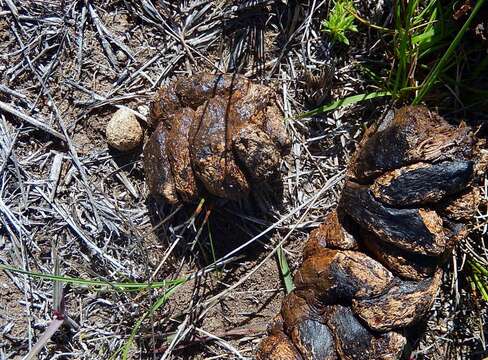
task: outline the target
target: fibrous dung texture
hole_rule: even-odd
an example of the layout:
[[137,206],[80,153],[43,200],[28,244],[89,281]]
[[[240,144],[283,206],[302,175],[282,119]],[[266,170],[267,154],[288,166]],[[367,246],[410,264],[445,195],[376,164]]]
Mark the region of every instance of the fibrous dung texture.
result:
[[459,239],[466,235],[465,221],[476,212],[478,197],[472,184],[479,170],[478,145],[470,129],[463,125],[456,127],[450,125],[438,115],[424,107],[403,107],[390,117],[368,130],[350,164],[347,178],[339,204],[320,227],[311,233],[304,252],[304,260],[294,277],[296,289],[284,299],[280,313],[258,351],[258,360],[315,359],[399,359],[405,354],[407,342],[406,330],[424,317],[430,309],[441,283],[442,271],[440,267]]
[[190,78],[182,77],[160,89],[151,106],[150,125],[155,129],[144,149],[144,164],[146,180],[152,195],[161,196],[169,203],[192,202],[204,193],[233,200],[246,196],[254,185],[267,181],[277,174],[281,157],[289,150],[289,141],[286,134],[284,120],[277,106],[274,92],[268,87],[254,83],[238,75],[214,75],[203,73]]

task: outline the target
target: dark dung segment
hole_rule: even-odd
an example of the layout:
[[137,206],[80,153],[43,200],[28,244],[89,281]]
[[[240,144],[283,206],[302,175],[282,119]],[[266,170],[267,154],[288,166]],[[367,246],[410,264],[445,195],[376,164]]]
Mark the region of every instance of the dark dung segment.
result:
[[298,292],[295,291],[288,294],[284,299],[282,303],[281,313],[280,313],[284,329],[288,332],[300,323],[306,320],[321,320],[324,309],[324,305],[316,299],[307,299],[300,297]]
[[266,133],[253,124],[248,125],[240,128],[238,132],[233,134],[233,147],[238,159],[242,164],[246,172],[254,182],[261,182],[270,179],[278,170],[281,155],[278,149]]
[[228,102],[232,98],[238,98],[241,96],[241,92],[245,92],[249,84],[248,80],[239,75],[217,75],[206,73],[200,73],[192,77],[182,77],[177,80],[175,90],[182,104],[190,107],[195,110],[202,105],[208,100],[215,97],[220,97]]
[[161,196],[169,203],[174,204],[179,201],[166,150],[167,135],[165,125],[164,123],[160,123],[149,139],[144,148],[144,167],[146,182],[152,195]]
[[[274,92],[268,87],[258,84],[251,83],[247,88],[246,96],[237,99],[230,108],[230,114],[233,138],[233,142],[238,138],[242,128],[250,126],[265,133],[280,155],[288,154],[291,144],[284,125],[284,120],[281,112],[275,104],[276,101]],[[267,152],[267,149],[262,150]]]
[[322,249],[327,248],[346,250],[350,250],[357,249],[358,245],[356,240],[354,237],[346,228],[348,224],[344,217],[338,214],[337,210],[333,210],[327,215],[322,224],[311,232],[303,252],[305,258],[317,253]]
[[197,181],[192,168],[189,145],[189,133],[195,114],[191,108],[183,108],[179,113],[174,116],[171,122],[170,130],[168,131],[167,150],[169,160],[170,168],[172,172],[176,189],[181,198],[185,202],[190,202],[196,200],[199,194]]
[[292,341],[299,350],[305,359],[318,360],[335,360],[339,358],[336,352],[334,338],[329,328],[322,322],[315,320],[308,319],[301,322],[290,331]]
[[215,97],[210,100],[197,110],[197,115],[201,114],[199,122],[193,122],[192,128],[190,134],[191,144],[190,149],[193,167],[196,176],[202,183],[208,192],[217,196],[230,199],[237,199],[246,195],[249,191],[249,184],[244,174],[235,162],[232,153],[232,149],[229,149],[227,143],[227,124],[225,120],[227,116],[225,100],[221,98]]
[[263,129],[274,142],[280,150],[282,155],[288,154],[291,147],[291,143],[290,139],[287,134],[285,124],[285,120],[280,110],[274,102],[269,105],[266,110],[266,114],[263,125]]
[[404,281],[397,279],[395,284],[386,292],[380,296],[357,300],[353,300],[353,310],[370,328],[376,331],[390,331],[388,330],[407,327],[422,319],[430,309],[433,303],[441,282],[442,274],[442,270],[438,270],[434,277],[417,282],[413,281]]
[[280,330],[275,330],[272,334],[262,341],[256,355],[257,360],[304,360],[297,349],[289,338]]
[[360,150],[355,153],[349,168],[349,178],[363,183],[388,171],[418,162],[437,162],[450,159],[468,160],[472,159],[472,148],[475,140],[466,126],[454,127],[448,124],[442,117],[422,106],[406,106],[396,111],[392,119],[387,119],[379,125],[376,132],[372,131],[360,144]]
[[435,257],[427,256],[420,254],[414,254],[404,251],[389,243],[383,242],[374,235],[366,231],[361,233],[362,237],[362,245],[368,250],[371,255],[397,276],[405,279],[414,280],[420,280],[432,276],[435,272],[440,263],[439,258]]
[[333,333],[336,343],[336,347],[341,359],[367,360],[380,359],[398,359],[403,352],[406,344],[406,338],[395,332],[388,332],[380,335],[374,334],[359,322],[354,315],[349,307],[339,305],[335,305],[330,307],[324,316],[327,324]]
[[464,160],[456,160],[452,161],[444,161],[436,164],[418,163],[389,172],[376,179],[371,188],[374,197],[385,204],[396,207],[406,207],[414,205],[437,203],[447,196],[453,194],[458,193],[466,187],[473,173],[473,162]]
[[326,303],[334,303],[338,301],[345,301],[355,298],[371,297],[383,293],[388,287],[393,279],[393,275],[378,262],[362,253],[353,251],[340,251],[325,249],[317,254],[305,259],[295,275],[295,284],[299,290],[304,289],[312,289],[320,300]]
[[472,187],[465,190],[461,193],[446,199],[440,212],[443,216],[452,221],[459,222],[464,222],[468,221],[474,217],[481,202],[482,197],[480,193],[480,189],[476,187]]
[[362,228],[371,232],[384,241],[395,245],[407,251],[433,256],[439,256],[445,251],[446,245],[446,241],[442,227],[442,220],[432,211],[426,211],[422,209],[402,209],[387,207],[375,199],[372,195],[369,187],[361,185],[348,181],[343,191],[339,206],[353,218]]
[[328,359],[333,360],[338,358],[335,349],[335,344],[331,332],[325,324],[323,320],[323,314],[324,308],[319,302],[309,303],[304,299],[298,296],[296,292],[292,292],[285,297],[282,304],[281,317],[283,320],[283,329],[289,334],[292,341],[305,359]]
[[[257,84],[251,83],[246,88],[246,96],[236,97],[231,110],[233,117],[232,126],[236,129],[250,123],[254,124],[264,130],[264,126],[267,108],[274,100],[274,93],[270,88]],[[281,114],[280,113],[281,123],[283,122]]]
[[168,122],[181,106],[180,102],[175,90],[175,83],[169,83],[171,84],[162,87],[158,90],[154,99],[150,105],[150,112],[148,118],[148,122],[149,126],[154,128],[161,122]]
[[340,293],[344,299],[358,299],[366,297],[373,297],[385,292],[392,282],[394,277],[389,270],[385,268],[382,264],[363,253],[355,251],[341,251],[339,257],[336,262],[332,267],[338,287]]

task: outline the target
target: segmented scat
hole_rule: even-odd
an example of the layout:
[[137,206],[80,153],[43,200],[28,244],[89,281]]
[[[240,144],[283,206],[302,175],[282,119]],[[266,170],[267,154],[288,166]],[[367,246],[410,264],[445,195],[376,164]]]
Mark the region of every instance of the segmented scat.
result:
[[[201,196],[212,195],[233,200],[237,200],[246,196],[253,186],[258,186],[263,182],[276,178],[281,157],[288,152],[290,143],[286,133],[283,117],[277,106],[274,92],[268,87],[253,83],[240,75],[200,73],[192,77],[180,77],[160,89],[151,105],[149,120],[150,125],[157,128],[158,136],[151,136],[145,148],[146,166],[149,170],[145,175],[152,195],[162,196],[169,203],[196,201]],[[164,152],[157,146],[166,147],[170,170],[160,168],[168,166],[168,159],[164,158],[159,164],[149,164],[162,157]],[[162,184],[167,187],[165,191],[161,191]],[[157,137],[166,139],[158,142]],[[151,172],[151,168],[160,170]],[[158,151],[160,155],[154,156]]]
[[[304,259],[295,276],[295,290],[284,298],[281,314],[280,336],[273,339],[277,349],[281,340],[306,359],[400,359],[406,355],[407,341],[402,332],[416,323],[423,320],[431,307],[441,283],[442,273],[441,267],[458,240],[466,235],[466,227],[463,223],[475,210],[480,199],[473,187],[474,176],[483,172],[480,141],[474,146],[474,137],[465,125],[455,127],[448,124],[439,116],[423,107],[406,107],[397,111],[395,115],[368,130],[348,169],[348,177],[337,209],[329,214],[322,225],[311,233],[304,250]],[[258,358],[262,360],[280,360],[276,353],[263,353],[259,347]]]

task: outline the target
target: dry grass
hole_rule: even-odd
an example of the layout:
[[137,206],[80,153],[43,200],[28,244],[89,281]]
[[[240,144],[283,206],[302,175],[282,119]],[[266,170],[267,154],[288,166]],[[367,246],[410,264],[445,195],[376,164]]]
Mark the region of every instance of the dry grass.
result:
[[[384,99],[334,111],[326,115],[287,122],[293,145],[291,153],[282,163],[282,198],[278,202],[270,189],[263,189],[250,201],[172,208],[146,198],[140,149],[125,155],[106,148],[104,129],[112,113],[119,107],[130,107],[144,125],[149,101],[156,88],[173,76],[201,71],[224,72],[238,71],[255,80],[269,84],[279,91],[283,112],[288,118],[329,100],[374,89],[369,88],[357,64],[381,60],[382,48],[374,49],[379,40],[368,33],[353,35],[351,47],[334,47],[318,29],[329,8],[328,1],[219,1],[52,1],[26,1],[0,0],[0,263],[27,271],[103,281],[109,284],[106,288],[56,282],[10,271],[0,273],[0,359],[25,356],[62,311],[67,321],[40,352],[40,358],[106,359],[119,358],[138,320],[144,318],[127,353],[132,358],[187,359],[250,358],[273,315],[278,311],[284,291],[275,252],[281,245],[292,270],[296,268],[305,238],[335,204],[349,156],[366,125],[392,106]],[[460,351],[482,351],[484,312],[464,305],[473,302],[456,278],[440,297],[432,319],[448,323],[444,332],[426,336],[419,349],[429,358],[442,358],[444,346],[460,343]],[[144,289],[137,292],[121,291],[114,282],[153,282],[174,279],[185,279],[153,313],[148,311],[164,299],[171,287]],[[365,1],[357,5],[370,18],[388,16]],[[486,215],[480,214],[479,226],[486,233]],[[467,325],[459,330],[460,318],[476,322]],[[459,270],[461,263],[450,266]]]

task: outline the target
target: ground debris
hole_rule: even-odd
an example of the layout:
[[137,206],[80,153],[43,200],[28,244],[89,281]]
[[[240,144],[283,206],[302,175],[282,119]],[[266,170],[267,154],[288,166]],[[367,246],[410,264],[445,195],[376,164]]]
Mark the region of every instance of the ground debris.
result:
[[[384,62],[380,39],[368,33],[353,38],[349,49],[337,49],[319,29],[329,9],[329,1],[129,1],[32,1],[0,0],[0,265],[14,268],[0,273],[0,358],[24,357],[56,316],[57,300],[62,299],[67,313],[80,327],[63,326],[40,353],[39,358],[108,359],[124,347],[136,323],[144,317],[129,350],[129,357],[152,357],[169,359],[250,358],[283,299],[282,274],[274,255],[282,248],[292,272],[297,268],[307,234],[321,223],[336,203],[345,175],[345,167],[366,123],[385,113],[390,104],[379,102],[359,104],[310,118],[293,119],[298,114],[334,99],[366,91],[361,65],[369,56]],[[277,105],[287,120],[287,132],[292,144],[290,152],[278,165],[282,178],[282,203],[276,204],[273,191],[266,187],[252,199],[216,207],[202,201],[191,207],[168,206],[147,198],[141,149],[122,154],[107,147],[104,129],[115,110],[131,108],[149,138],[149,117],[146,111],[154,93],[177,76],[191,77],[201,73],[228,73],[235,72],[277,91]],[[452,351],[465,352],[480,346],[479,320],[486,311],[475,307],[463,287],[458,287],[458,277],[451,279],[444,275],[445,291],[435,304],[433,321],[438,333],[428,335],[418,351],[430,355],[452,343],[461,344]],[[190,276],[156,312],[148,311],[166,294],[167,286],[127,292],[119,283],[142,283],[181,279]],[[463,245],[463,250],[473,254],[486,266],[486,253],[479,251],[479,242],[472,238]],[[13,270],[60,275],[76,279],[57,284],[52,280],[17,272]],[[477,227],[486,233],[487,214],[476,213]],[[78,279],[95,280],[107,286],[86,284]],[[467,325],[460,331],[456,322],[465,318]],[[454,298],[470,303],[460,307]]]

